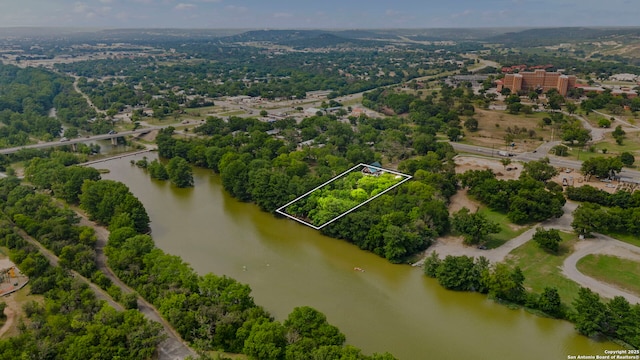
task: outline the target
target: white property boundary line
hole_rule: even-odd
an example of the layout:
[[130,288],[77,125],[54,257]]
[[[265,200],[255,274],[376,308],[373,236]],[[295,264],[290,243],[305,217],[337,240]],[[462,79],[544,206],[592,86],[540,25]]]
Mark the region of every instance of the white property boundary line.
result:
[[[412,176],[398,172],[371,165],[361,163],[347,170],[326,182],[291,201],[277,209],[276,212],[310,227],[316,230],[318,230],[352,212],[364,205],[398,186],[412,178]],[[315,191],[325,186],[351,172],[361,166],[372,168],[404,177],[404,180],[392,186],[371,198],[365,201],[345,212],[319,226],[317,226],[297,218],[283,211],[285,208],[303,198]]]

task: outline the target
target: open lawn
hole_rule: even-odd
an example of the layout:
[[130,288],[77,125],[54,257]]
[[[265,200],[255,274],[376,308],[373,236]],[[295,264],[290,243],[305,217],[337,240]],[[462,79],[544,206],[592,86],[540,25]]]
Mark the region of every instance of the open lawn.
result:
[[[609,157],[617,156],[624,152],[631,152],[636,158],[636,162],[640,161],[640,132],[628,132],[626,135],[622,145],[618,145],[610,133],[605,135],[605,139],[595,144],[593,152],[586,149],[582,149],[578,147],[571,147],[566,158],[571,159],[584,161],[590,158],[602,156]],[[606,154],[601,153],[603,149],[606,149]]]
[[490,209],[485,206],[481,206],[478,212],[486,216],[490,220],[500,224],[501,230],[499,233],[491,235],[491,239],[485,245],[487,248],[492,249],[499,247],[508,241],[518,236],[530,228],[527,226],[521,226],[513,224],[507,217],[507,215]]
[[553,287],[557,288],[563,302],[570,307],[572,302],[577,296],[580,285],[562,275],[561,268],[563,262],[570,254],[573,250],[573,246],[577,240],[577,236],[573,234],[561,232],[560,234],[563,240],[560,244],[560,249],[558,255],[551,254],[540,248],[534,241],[530,241],[512,251],[507,258],[506,262],[511,265],[520,267],[525,275],[524,287],[536,293],[542,293],[545,287]]
[[30,321],[26,317],[23,306],[30,301],[35,301],[41,304],[44,304],[44,298],[39,295],[32,295],[30,287],[28,283],[26,286],[2,299],[13,312],[12,319],[8,318],[5,320],[11,322],[11,323],[6,331],[0,338],[6,339],[7,338],[16,336],[20,334],[20,330],[18,328],[19,319],[21,319],[28,325]]
[[577,269],[586,275],[626,290],[640,296],[640,262],[638,262],[609,255],[596,255],[592,254],[584,257],[577,262]]
[[518,152],[525,151],[530,151],[538,147],[543,142],[540,138],[549,140],[551,137],[551,130],[548,126],[543,129],[539,128],[538,124],[542,118],[549,115],[545,113],[539,113],[515,115],[509,114],[505,111],[501,110],[486,110],[476,108],[474,117],[479,123],[478,131],[472,132],[465,130],[465,136],[462,142],[469,144],[487,147],[494,147],[499,150],[504,149],[506,145],[505,138],[509,129],[514,130],[519,129],[519,134],[514,135],[514,139],[515,147],[510,149]]

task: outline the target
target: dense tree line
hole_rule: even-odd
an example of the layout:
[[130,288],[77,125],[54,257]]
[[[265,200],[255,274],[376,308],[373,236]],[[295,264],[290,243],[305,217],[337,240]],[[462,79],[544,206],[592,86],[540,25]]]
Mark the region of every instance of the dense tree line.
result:
[[[311,354],[334,356],[348,356],[360,360],[393,360],[390,354],[364,356],[359,349],[344,345],[345,337],[337,328],[327,323],[324,315],[309,307],[296,308],[282,324],[276,321],[263,309],[254,303],[248,286],[226,277],[219,277],[212,274],[200,276],[178,257],[169,255],[156,248],[151,237],[135,231],[134,214],[125,209],[117,213],[111,209],[116,214],[109,219],[111,233],[106,251],[110,265],[122,280],[126,282],[157,307],[163,315],[185,339],[201,349],[213,349],[244,353],[254,359],[304,359]],[[28,317],[43,324],[53,320],[60,311],[64,314],[69,313],[68,323],[55,331],[56,339],[67,346],[63,349],[52,343],[38,341],[31,332],[23,332],[17,342],[0,343],[0,354],[10,354],[9,358],[36,345],[47,354],[72,354],[77,358],[86,358],[89,351],[95,351],[102,356],[143,359],[152,357],[158,342],[162,339],[159,335],[160,326],[147,323],[138,312],[130,311],[119,313],[95,301],[93,294],[85,285],[60,283],[61,279],[72,279],[54,269],[52,274],[45,258],[24,243],[22,239],[4,228],[1,232],[3,245],[18,249],[11,257],[28,276],[32,277],[32,292],[38,294],[56,294],[54,301],[61,301],[64,306],[42,307],[35,303],[29,304]],[[110,283],[95,272],[95,253],[91,245],[96,241],[92,229],[75,226],[77,218],[73,211],[60,207],[44,194],[35,194],[32,188],[21,185],[16,178],[0,179],[0,203],[5,214],[60,256],[60,266],[76,269],[104,287]],[[109,194],[125,193],[119,188],[127,186],[111,182],[87,180],[82,188],[96,193],[103,189],[91,189],[87,187],[105,185]],[[91,313],[83,316],[83,328],[87,332],[79,332],[70,328],[79,317],[79,303],[90,307]],[[69,250],[75,236],[80,244],[89,246],[84,257],[79,258],[67,254],[79,255],[80,251]],[[92,326],[93,316],[100,323]],[[136,344],[129,345],[135,338]]]
[[[8,147],[26,145],[32,141],[31,137],[47,140],[60,136],[63,123],[92,132],[108,132],[100,129],[101,122],[90,122],[96,115],[95,110],[91,109],[84,98],[74,90],[72,78],[44,69],[31,67],[21,68],[9,65],[0,65],[0,121],[5,125],[0,128],[0,147]],[[50,113],[55,106],[55,114]]]
[[613,193],[598,189],[590,185],[585,185],[578,187],[568,186],[565,191],[568,199],[581,202],[588,202],[597,204],[608,207],[619,207],[624,209],[640,207],[640,192],[632,192],[624,190],[617,191]]
[[447,256],[443,259],[439,258],[437,253],[433,252],[424,262],[424,273],[429,277],[434,278],[445,288],[458,291],[472,291],[486,294],[498,300],[517,304],[540,311],[554,318],[567,319],[575,323],[576,330],[581,334],[588,336],[599,335],[604,335],[614,339],[619,339],[636,348],[640,347],[640,329],[636,325],[640,317],[640,304],[630,305],[628,301],[622,297],[616,297],[607,303],[603,303],[598,295],[586,288],[580,288],[578,298],[573,301],[573,310],[563,303],[557,289],[550,287],[545,288],[543,292],[539,294],[528,292],[523,285],[525,278],[522,272],[518,267],[512,268],[503,263],[490,264],[486,258],[482,257],[475,258],[466,256]]
[[19,181],[15,178],[2,179],[2,193],[0,197],[2,210],[10,220],[54,253],[60,258],[60,266],[77,271],[84,276],[91,277],[96,270],[94,245],[96,240],[93,229],[88,227],[76,226],[79,220],[73,211],[57,204],[47,195],[35,192],[31,186],[19,185]]
[[[456,190],[453,166],[450,160],[454,153],[449,144],[436,142],[432,136],[414,132],[405,119],[395,118],[384,119],[354,118],[352,124],[341,123],[333,115],[308,117],[298,124],[290,120],[281,120],[271,124],[252,119],[231,118],[227,121],[211,117],[194,132],[209,135],[207,139],[179,139],[172,137],[173,128],[162,129],[156,140],[160,156],[167,158],[181,157],[196,165],[209,168],[220,174],[223,186],[232,195],[242,201],[253,201],[264,210],[271,212],[309,190],[314,188],[356,164],[367,163],[383,159],[376,151],[383,148],[387,158],[407,158],[399,166],[399,170],[415,176],[415,183],[402,185],[393,191],[393,195],[386,194],[323,229],[324,233],[353,242],[360,247],[397,262],[425,248],[437,236],[449,231],[448,212],[446,206],[448,199]],[[265,131],[276,128],[282,135],[278,137],[268,136]],[[295,147],[300,141],[314,140],[312,146]],[[408,159],[416,153],[425,155]],[[412,145],[421,150],[413,150]]]
[[156,159],[150,162],[149,162],[145,156],[144,158],[135,162],[131,159],[131,163],[143,169],[147,170],[151,178],[159,180],[170,180],[172,184],[180,188],[192,187],[194,182],[192,168],[186,160],[180,157],[175,157],[170,160],[166,166],[161,162]]
[[[493,209],[505,213],[514,223],[521,224],[542,221],[554,217],[560,217],[563,213],[562,207],[566,201],[564,197],[562,187],[556,183],[550,181],[545,185],[544,181],[533,178],[547,177],[549,173],[528,172],[525,168],[519,180],[497,180],[494,173],[490,170],[472,170],[458,176],[463,187],[469,187],[469,194]],[[529,169],[535,169],[534,165],[530,165]]]
[[3,125],[0,129],[0,147],[7,147],[24,145],[30,142],[29,135],[41,138],[50,138],[58,136],[61,130],[61,124],[59,120],[49,117],[48,113],[52,106],[55,98],[64,86],[65,79],[61,76],[53,74],[45,70],[28,67],[24,69],[9,65],[0,64],[0,121]]
[[[153,106],[152,97],[156,97],[160,109],[187,105],[186,95],[212,97],[246,95],[267,98],[306,98],[306,92],[323,89],[332,90],[331,97],[364,91],[416,78],[429,69],[455,70],[456,65],[446,62],[435,64],[429,61],[432,51],[401,49],[382,51],[367,49],[346,50],[317,53],[312,57],[300,52],[284,52],[276,56],[256,48],[219,44],[206,46],[182,43],[177,46],[183,54],[176,54],[171,56],[177,63],[165,64],[152,56],[133,59],[113,59],[97,60],[55,65],[62,71],[79,75],[83,77],[80,83],[82,90],[89,95],[98,108],[105,110],[121,104]],[[195,62],[179,62],[186,56],[206,60]],[[397,57],[404,57],[403,62],[393,61]],[[411,62],[414,66],[406,67],[405,62]],[[177,95],[176,87],[185,95]],[[108,81],[96,80],[106,77]]]
[[[86,283],[72,277],[63,268],[50,266],[46,258],[17,234],[7,220],[0,220],[0,245],[10,248],[9,257],[30,278],[31,294],[44,296],[44,302],[32,300],[24,305],[26,316],[25,322],[21,322],[19,335],[0,341],[0,359],[39,358],[48,358],[151,359],[155,354],[157,345],[163,340],[160,324],[146,320],[137,310],[118,312],[102,301],[98,301]],[[14,179],[1,179],[0,184],[0,201],[5,209],[9,200],[7,191],[12,192],[20,187]]]
[[144,298],[153,303],[184,339],[201,349],[208,350],[214,349],[246,354],[253,359],[305,359],[311,354],[334,354],[339,357],[349,354],[355,359],[394,359],[390,354],[368,356],[362,355],[360,351],[351,347],[344,347],[345,337],[337,328],[327,323],[324,315],[309,307],[296,308],[282,324],[274,320],[265,310],[254,303],[249,286],[240,283],[230,278],[211,274],[199,275],[178,257],[166,254],[155,246],[150,236],[141,234],[132,228],[133,222],[121,213],[116,222],[112,221],[109,228],[111,232],[106,250],[110,266],[122,280],[137,290]]
[[361,172],[356,171],[350,173],[339,179],[315,191],[306,197],[299,200],[284,209],[289,214],[295,216],[301,219],[308,219],[316,226],[320,226],[329,221],[375,196],[401,181],[401,177],[388,173],[377,174],[371,176],[365,175]]
[[[512,268],[503,263],[498,263],[492,266],[486,258],[482,257],[475,258],[466,256],[447,256],[441,260],[437,253],[433,252],[425,261],[424,266],[425,275],[436,279],[444,287],[451,290],[464,291],[471,291],[488,294],[495,299],[523,305],[526,303],[535,307],[540,303],[541,299],[536,296],[529,296],[523,285],[525,278],[522,272],[518,267]],[[561,314],[561,307],[559,302],[549,315]]]
[[566,191],[568,199],[582,202],[574,212],[574,219],[571,226],[580,234],[590,236],[593,232],[608,233],[614,233],[640,235],[640,193],[621,190],[611,193],[597,189],[588,185],[578,187],[568,187]]
[[599,295],[587,288],[581,288],[578,293],[578,297],[573,303],[576,312],[569,317],[576,325],[576,329],[583,335],[590,336],[602,334],[611,338],[619,339],[636,348],[640,348],[640,328],[636,325],[640,319],[640,304],[631,305],[624,297],[617,296],[605,304],[601,299]]

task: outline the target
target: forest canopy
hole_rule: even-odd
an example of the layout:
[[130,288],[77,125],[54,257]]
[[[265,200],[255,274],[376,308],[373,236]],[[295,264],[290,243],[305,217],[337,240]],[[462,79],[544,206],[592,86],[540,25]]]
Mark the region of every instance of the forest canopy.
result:
[[347,174],[315,190],[278,211],[292,217],[316,227],[321,227],[333,221],[338,217],[382,194],[410,178],[406,176],[388,172],[373,166],[360,165],[354,168]]

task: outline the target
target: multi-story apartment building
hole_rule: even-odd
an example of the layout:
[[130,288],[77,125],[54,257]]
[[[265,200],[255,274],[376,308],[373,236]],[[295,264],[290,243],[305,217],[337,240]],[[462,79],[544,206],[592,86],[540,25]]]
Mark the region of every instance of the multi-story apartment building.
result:
[[544,70],[536,70],[532,72],[523,72],[512,74],[506,74],[504,78],[501,82],[498,82],[498,91],[500,91],[504,88],[508,88],[513,92],[517,92],[522,90],[529,91],[537,91],[546,92],[551,89],[556,89],[561,95],[565,96],[568,90],[575,87],[576,81],[576,77],[572,75],[567,75],[557,72],[547,72]]

